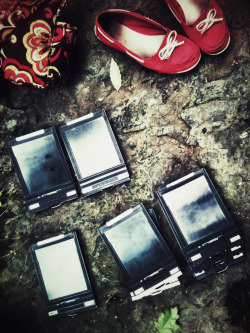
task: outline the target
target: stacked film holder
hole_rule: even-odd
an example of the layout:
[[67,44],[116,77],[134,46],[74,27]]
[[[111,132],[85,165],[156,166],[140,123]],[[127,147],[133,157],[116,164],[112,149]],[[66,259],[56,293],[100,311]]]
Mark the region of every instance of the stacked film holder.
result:
[[231,218],[207,173],[203,168],[176,181],[157,191],[160,204],[166,217],[177,240],[185,258],[195,278],[199,280],[213,273],[218,273],[224,271],[230,266],[243,260],[244,256],[242,248],[242,239],[236,226]]
[[129,209],[108,222],[98,230],[102,238],[120,269],[127,284],[132,300],[137,300],[147,296],[153,296],[158,294],[167,289],[180,285],[178,278],[182,273],[179,268],[176,261],[161,234],[156,226],[158,222],[152,209],[149,214],[143,205],[139,204],[133,208]]
[[130,180],[128,172],[113,132],[104,109],[77,119],[65,125],[59,127],[59,137],[55,127],[40,130],[27,135],[22,136],[8,142],[7,144],[14,167],[22,188],[29,210],[35,212],[60,205],[64,202],[73,200],[79,197],[77,189],[80,187],[80,192],[85,196],[91,195],[108,187],[115,186],[119,184]]

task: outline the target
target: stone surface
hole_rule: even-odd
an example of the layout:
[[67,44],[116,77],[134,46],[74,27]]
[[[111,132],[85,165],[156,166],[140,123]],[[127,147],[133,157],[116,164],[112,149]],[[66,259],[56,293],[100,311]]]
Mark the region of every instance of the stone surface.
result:
[[[227,51],[217,57],[203,54],[199,65],[190,72],[180,75],[163,75],[145,69],[126,56],[100,43],[95,36],[93,29],[95,16],[102,10],[109,8],[121,8],[138,12],[182,33],[181,29],[163,0],[127,1],[113,0],[101,1],[72,0],[66,14],[69,21],[79,29],[73,56],[71,77],[67,84],[52,90],[41,91],[0,82],[0,151],[0,217],[1,221],[0,256],[0,319],[4,326],[3,333],[15,332],[136,333],[147,333],[156,332],[154,324],[161,312],[170,307],[179,306],[181,333],[245,333],[244,327],[232,327],[225,302],[225,298],[231,285],[249,275],[249,187],[249,121],[250,89],[249,19],[250,9],[247,0],[218,0],[226,15],[231,35],[231,43]],[[47,127],[61,125],[68,121],[102,108],[106,110],[131,176],[131,181],[87,198],[81,197],[76,201],[32,215],[26,208],[21,189],[11,165],[5,142],[9,139]],[[156,198],[155,191],[160,187],[202,167],[206,168],[225,204],[240,230],[245,243],[246,260],[219,275],[211,276],[199,282],[193,280]],[[98,234],[97,229],[107,221],[141,202],[148,208],[153,207],[160,218],[165,237],[182,269],[181,286],[154,296],[132,303],[119,270]],[[29,252],[29,245],[37,241],[75,230],[78,234],[98,304],[98,309],[75,316],[52,320],[47,317],[44,304]],[[113,88],[109,75],[109,67],[112,57],[118,63],[122,78],[122,86],[118,92]]]

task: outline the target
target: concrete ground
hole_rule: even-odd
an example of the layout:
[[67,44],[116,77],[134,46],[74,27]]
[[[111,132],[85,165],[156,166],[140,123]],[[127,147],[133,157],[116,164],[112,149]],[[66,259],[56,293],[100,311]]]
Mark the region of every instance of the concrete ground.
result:
[[[249,258],[250,242],[248,186],[249,182],[249,151],[250,59],[249,48],[250,44],[249,27],[250,8],[247,0],[218,0],[226,16],[231,36],[230,47],[219,56],[202,55],[199,65],[188,73],[175,75],[159,74],[143,67],[128,57],[102,44],[95,36],[93,27],[96,15],[104,9],[119,8],[138,12],[182,33],[180,27],[163,0],[126,1],[116,0],[97,1],[73,0],[66,12],[69,21],[79,29],[72,59],[72,70],[68,83],[52,90],[36,90],[28,87],[11,85],[3,81],[0,82],[0,169],[1,173],[0,184],[0,283],[0,332],[64,333],[150,333],[157,332],[154,324],[161,312],[168,308],[178,306],[180,317],[178,321],[181,333],[239,333],[248,332],[246,318],[249,318]],[[105,109],[119,144],[131,177],[131,181],[86,198],[82,197],[53,210],[49,209],[37,214],[30,213],[25,205],[22,192],[10,161],[6,146],[7,140],[44,128],[60,125],[100,109]],[[160,207],[155,193],[157,189],[201,167],[207,170],[233,219],[240,230],[244,243],[246,258],[244,262],[231,267],[223,273],[210,276],[198,282],[193,279]],[[97,232],[97,228],[113,217],[142,202],[147,208],[154,208],[160,220],[164,236],[182,269],[181,285],[159,295],[132,302],[119,270]],[[48,319],[29,251],[29,245],[40,240],[77,230],[77,232],[98,304],[97,309],[70,318]],[[112,57],[117,63],[121,71],[122,85],[119,91],[115,90],[110,79],[109,68]],[[236,290],[242,297],[235,297],[235,302],[229,306],[230,292],[236,284]]]

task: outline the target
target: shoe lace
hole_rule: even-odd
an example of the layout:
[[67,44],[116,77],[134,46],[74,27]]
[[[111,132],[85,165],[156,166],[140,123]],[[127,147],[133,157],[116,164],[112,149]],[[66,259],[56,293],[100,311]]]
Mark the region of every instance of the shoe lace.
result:
[[184,41],[178,42],[176,38],[177,38],[177,32],[175,31],[171,31],[168,36],[166,41],[166,45],[159,51],[159,57],[161,60],[165,60],[169,58],[173,52],[176,47],[184,43]]
[[215,22],[218,22],[223,20],[223,18],[216,18],[217,11],[215,10],[217,9],[211,9],[208,13],[206,18],[203,20],[198,24],[196,26],[197,31],[198,31],[202,34],[206,32]]

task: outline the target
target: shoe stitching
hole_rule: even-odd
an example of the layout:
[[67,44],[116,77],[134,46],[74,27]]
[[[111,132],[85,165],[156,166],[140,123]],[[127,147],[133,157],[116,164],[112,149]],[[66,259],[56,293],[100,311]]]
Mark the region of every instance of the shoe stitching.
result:
[[114,41],[106,36],[101,30],[99,27],[97,28],[98,30],[102,35],[102,36],[106,38],[109,42],[114,43]]
[[127,10],[121,9],[109,9],[108,11],[110,12],[115,11],[116,12],[121,11],[131,13]]
[[180,19],[179,19],[173,10],[168,3],[168,6],[170,10],[175,17],[179,23],[181,23]]
[[137,57],[130,53],[129,51],[125,50],[126,53],[133,58],[142,63],[144,63],[144,60]]
[[159,51],[159,58],[162,60],[170,59],[169,58],[172,54],[175,48],[180,45],[184,44],[184,41],[178,42],[176,38],[177,38],[177,32],[173,30],[169,34],[166,41],[166,45]]
[[217,9],[211,9],[208,13],[206,18],[203,20],[198,24],[196,26],[197,31],[203,34],[216,22],[222,21],[224,19],[222,18],[216,18],[217,11],[215,10]]

